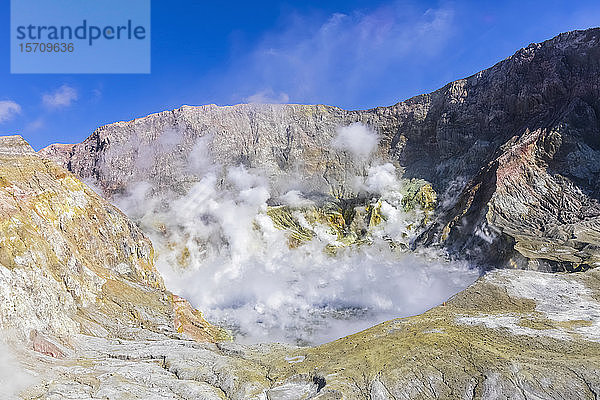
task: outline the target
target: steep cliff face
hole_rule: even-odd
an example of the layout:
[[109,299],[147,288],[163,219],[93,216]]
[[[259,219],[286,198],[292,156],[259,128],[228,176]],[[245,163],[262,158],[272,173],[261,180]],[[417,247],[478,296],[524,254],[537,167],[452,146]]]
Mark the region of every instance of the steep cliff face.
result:
[[348,157],[338,160],[338,153],[329,149],[335,127],[342,121],[353,121],[348,112],[334,107],[293,105],[242,105],[230,107],[208,106],[199,107],[185,106],[177,110],[163,112],[129,122],[121,122],[99,128],[83,143],[72,146],[50,146],[40,153],[58,161],[82,178],[95,178],[108,196],[118,193],[132,184],[142,180],[150,182],[157,190],[173,189],[183,191],[189,183],[197,180],[194,169],[194,147],[201,139],[211,149],[209,161],[225,165],[235,165],[242,164],[248,167],[260,167],[274,179],[288,172],[293,174],[298,167],[300,176],[306,177],[315,174],[320,183],[335,182],[335,176],[343,174],[341,164],[350,165],[353,161]]
[[[33,341],[34,348],[38,337],[52,338],[68,348],[76,335],[83,333],[103,337],[136,337],[135,330],[143,327],[149,331],[177,334],[176,319],[190,321],[181,311],[181,306],[165,288],[162,279],[154,267],[152,244],[145,236],[124,214],[97,195],[69,172],[50,161],[39,158],[30,146],[18,135],[0,138],[0,324],[3,330],[12,330],[23,341]],[[197,316],[196,321],[205,328],[199,339],[214,340],[218,331]]]
[[[572,270],[597,266],[599,261],[600,131],[600,28],[565,33],[541,44],[532,44],[492,67],[467,78],[453,82],[430,94],[421,95],[392,106],[363,111],[346,111],[335,107],[291,105],[256,105],[184,107],[127,122],[120,122],[99,128],[80,145],[51,145],[39,153],[55,160],[83,179],[94,179],[109,198],[139,181],[148,181],[155,191],[174,190],[184,193],[198,177],[194,166],[199,162],[217,162],[222,165],[243,165],[263,169],[277,191],[286,191],[290,181],[301,181],[304,190],[328,193],[343,197],[355,196],[349,181],[356,175],[364,174],[367,162],[331,145],[337,127],[360,121],[379,133],[379,144],[375,157],[403,167],[405,178],[419,178],[432,183],[434,191],[441,195],[433,226],[414,244],[441,245],[460,256],[467,256],[488,265],[553,270]],[[198,141],[208,145],[210,153],[198,151]]]
[[[426,243],[443,242],[460,251],[494,254],[496,263],[538,269],[573,269],[598,266],[598,233],[600,229],[598,194],[600,145],[599,115],[600,29],[566,33],[541,44],[533,44],[493,67],[465,80],[462,85],[465,99],[459,105],[443,107],[445,113],[453,112],[461,117],[451,118],[446,131],[459,136],[450,138],[447,162],[432,167],[461,165],[450,160],[457,158],[479,168],[457,201],[429,233]],[[447,87],[446,99],[450,99],[455,82]],[[466,124],[462,123],[465,117],[479,119]],[[438,119],[435,140],[441,139]],[[485,156],[470,159],[484,148]],[[470,168],[452,171],[459,176]],[[429,178],[436,181],[439,172]]]

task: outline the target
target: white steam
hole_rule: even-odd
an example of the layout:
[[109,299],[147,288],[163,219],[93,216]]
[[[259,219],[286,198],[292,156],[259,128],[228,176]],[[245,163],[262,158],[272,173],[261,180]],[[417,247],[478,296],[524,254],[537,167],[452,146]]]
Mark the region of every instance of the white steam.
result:
[[368,173],[366,179],[362,182],[362,177],[358,178],[357,179],[359,183],[356,188],[359,192],[361,190],[370,193],[381,195],[399,190],[401,185],[397,177],[396,168],[390,163],[386,163],[382,165],[372,166],[368,169]]
[[353,156],[362,161],[366,160],[376,148],[378,143],[378,138],[377,134],[366,126],[360,123],[354,123],[348,126],[338,128],[332,144],[336,148],[350,152]]
[[[28,388],[39,383],[37,379],[25,369],[23,365],[18,360],[11,346],[6,341],[6,337],[0,338],[0,399],[20,399],[19,394]],[[2,332],[2,337],[7,332]]]
[[292,207],[296,208],[309,207],[314,205],[314,202],[306,198],[300,191],[296,190],[290,190],[283,195],[279,197],[279,201],[283,204]]
[[[311,226],[300,211],[293,212],[296,222],[314,232],[314,239],[295,248],[289,248],[287,232],[276,228],[267,211],[272,192],[268,182],[257,172],[241,167],[222,168],[204,160],[210,159],[207,138],[196,143],[189,167],[200,178],[183,197],[174,195],[150,196],[151,187],[143,182],[131,188],[128,195],[117,200],[117,205],[140,223],[152,239],[157,251],[156,263],[170,290],[184,296],[212,322],[232,328],[238,340],[250,342],[279,341],[302,343],[320,343],[350,334],[391,318],[417,314],[442,302],[474,281],[479,273],[465,264],[448,262],[434,252],[419,254],[401,251],[405,246],[392,249],[390,242],[408,245],[415,232],[414,223],[422,218],[421,210],[406,212],[402,207],[402,183],[393,164],[372,165],[365,176],[356,178],[354,184],[356,192],[373,194],[385,222],[372,229],[371,245],[343,247],[336,234],[327,226]],[[336,144],[360,157],[369,157],[377,144],[377,136],[363,125],[354,124],[338,131]],[[293,190],[274,200],[294,208],[311,207],[315,203],[304,194]],[[335,256],[325,250],[326,246],[339,248]]]

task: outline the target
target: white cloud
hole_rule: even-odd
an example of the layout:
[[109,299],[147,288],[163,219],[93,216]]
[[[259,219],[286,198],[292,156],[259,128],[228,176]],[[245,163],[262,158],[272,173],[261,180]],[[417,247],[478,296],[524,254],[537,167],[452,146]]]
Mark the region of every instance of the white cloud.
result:
[[[371,230],[372,245],[340,248],[337,235],[324,225],[298,210],[291,210],[295,223],[314,234],[313,240],[291,249],[288,233],[277,228],[267,214],[268,200],[274,193],[266,177],[258,171],[241,167],[227,167],[214,161],[210,137],[196,143],[190,167],[198,178],[186,194],[153,192],[151,185],[142,182],[132,185],[124,196],[115,199],[118,206],[137,221],[150,236],[156,250],[156,263],[169,289],[187,298],[211,321],[232,328],[240,342],[284,341],[290,343],[321,343],[353,333],[393,317],[417,314],[442,302],[473,282],[478,276],[478,269],[469,269],[466,263],[448,262],[434,250],[428,249],[426,259],[417,253],[403,254],[390,248],[390,239],[407,246],[419,231],[416,227],[423,216],[419,210],[406,212],[402,206],[402,184],[397,170],[390,164],[370,166],[367,176],[357,176],[365,190],[372,188],[379,192],[382,222]],[[280,197],[279,201],[297,208],[313,205],[307,198],[310,193],[293,190]],[[341,130],[370,141],[373,135],[365,126],[355,125]],[[160,154],[165,144],[158,142],[154,154]],[[324,249],[338,247],[335,258]]]
[[5,399],[14,399],[23,398],[18,394],[26,389],[38,383],[38,381],[19,361],[14,347],[10,345],[7,336],[8,332],[2,331],[0,334],[2,337],[0,340],[0,398]]
[[54,92],[49,94],[44,94],[42,98],[44,105],[51,108],[56,108],[69,107],[72,103],[78,99],[78,95],[77,90],[67,85],[63,85]]
[[35,120],[30,122],[26,125],[25,130],[30,132],[32,131],[36,131],[43,128],[45,126],[45,122],[43,118],[39,118]]
[[289,102],[289,97],[286,93],[282,92],[276,94],[273,90],[269,88],[258,92],[245,98],[244,100],[246,103],[269,104],[284,104]]
[[101,100],[103,96],[103,93],[101,89],[93,89],[92,92],[92,101],[97,102]]
[[[292,16],[283,27],[266,34],[253,51],[248,55],[241,55],[228,76],[237,76],[238,81],[228,83],[243,93],[255,93],[243,100],[262,102],[263,98],[279,100],[280,93],[301,102],[315,102],[342,105],[360,100],[364,103],[365,94],[372,93],[375,85],[381,85],[382,78],[393,76],[394,72],[419,71],[421,63],[435,60],[449,41],[455,29],[454,10],[446,6],[426,9],[416,3],[397,1],[370,10],[345,13],[334,13],[325,18],[297,15]],[[388,82],[392,88],[395,82]]]
[[282,203],[291,207],[301,208],[302,207],[309,207],[315,204],[313,201],[306,199],[303,193],[297,190],[290,190],[283,195],[278,198]]
[[394,188],[398,188],[400,184],[398,180],[396,168],[390,163],[386,163],[382,165],[371,166],[368,170],[368,174],[365,180],[364,188],[367,192],[380,194],[392,191]]
[[21,106],[15,102],[8,100],[0,101],[0,123],[5,122],[13,118],[17,115],[21,113]]

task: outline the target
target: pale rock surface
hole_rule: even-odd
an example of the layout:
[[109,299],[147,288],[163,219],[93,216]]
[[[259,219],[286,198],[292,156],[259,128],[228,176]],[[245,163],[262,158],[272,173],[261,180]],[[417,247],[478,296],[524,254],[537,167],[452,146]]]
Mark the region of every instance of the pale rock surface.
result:
[[[23,398],[62,399],[132,398],[181,399],[282,399],[494,399],[501,398],[530,399],[595,399],[600,392],[600,339],[584,333],[599,324],[600,277],[598,271],[563,275],[514,270],[489,272],[475,284],[446,303],[419,316],[389,321],[354,335],[314,348],[290,347],[275,345],[243,346],[232,343],[209,344],[154,335],[146,340],[111,339],[80,335],[74,339],[75,351],[66,359],[54,359],[32,352],[21,354],[21,361],[34,371],[44,371],[39,378],[46,383],[31,387]],[[577,288],[568,294],[570,302],[587,305],[587,309],[574,308],[557,295],[537,296],[539,278],[548,285]],[[557,310],[556,314],[546,314],[547,310]]]

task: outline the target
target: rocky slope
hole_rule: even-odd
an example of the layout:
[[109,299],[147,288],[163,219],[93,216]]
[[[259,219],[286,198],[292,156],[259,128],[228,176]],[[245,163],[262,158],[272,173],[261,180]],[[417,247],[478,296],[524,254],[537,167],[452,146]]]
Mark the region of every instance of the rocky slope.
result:
[[513,270],[493,271],[443,305],[418,316],[386,322],[365,331],[315,348],[274,345],[243,346],[225,340],[182,300],[166,291],[152,264],[152,246],[133,223],[61,167],[38,157],[20,137],[0,137],[1,280],[2,299],[1,328],[21,332],[9,340],[21,366],[34,375],[33,382],[20,394],[23,399],[249,399],[435,399],[439,398],[594,399],[600,392],[600,277],[597,269],[566,275]]
[[459,257],[467,257],[489,266],[506,266],[542,270],[577,270],[597,266],[600,262],[600,118],[600,28],[562,34],[541,44],[532,44],[492,67],[467,78],[453,82],[432,93],[418,96],[392,106],[363,111],[346,111],[335,107],[294,105],[255,105],[184,107],[127,122],[120,122],[99,128],[84,142],[74,145],[53,145],[39,152],[45,157],[53,159],[83,179],[92,179],[109,198],[140,181],[148,181],[155,192],[173,191],[184,193],[198,177],[197,163],[214,162],[224,166],[241,164],[263,170],[270,179],[276,193],[300,186],[307,192],[321,192],[345,198],[356,196],[349,183],[354,176],[364,174],[368,161],[331,146],[337,128],[359,121],[379,133],[379,146],[373,158],[392,162],[404,169],[404,177],[422,179],[430,183],[441,199],[431,226],[413,245],[441,245]]
[[[136,330],[143,328],[148,332],[187,332],[202,340],[214,341],[221,332],[185,309],[185,303],[167,291],[160,276],[153,265],[153,248],[149,240],[125,215],[101,198],[71,174],[52,162],[39,158],[30,146],[19,136],[0,137],[0,321],[4,330],[11,330],[23,341],[31,341],[33,346],[57,348],[52,355],[68,353],[74,337],[79,334],[87,334],[103,337],[136,337]],[[188,327],[190,320],[198,325],[193,329]]]

